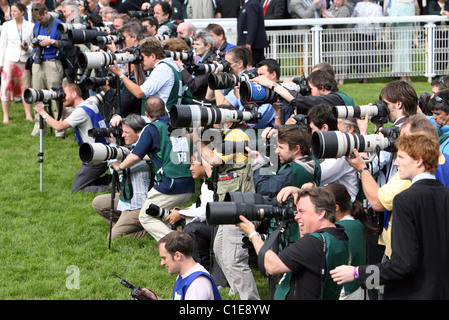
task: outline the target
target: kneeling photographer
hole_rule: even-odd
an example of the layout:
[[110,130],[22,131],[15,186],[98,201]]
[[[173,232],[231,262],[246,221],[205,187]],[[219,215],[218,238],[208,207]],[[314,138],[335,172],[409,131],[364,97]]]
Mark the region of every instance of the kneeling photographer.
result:
[[[114,202],[112,227],[110,236],[112,240],[122,235],[127,235],[133,238],[145,237],[146,233],[139,220],[139,214],[148,193],[150,182],[150,168],[146,161],[143,160],[131,167],[120,172],[117,170],[119,165],[117,161],[111,159],[110,166],[120,175],[118,184],[120,192],[116,192]],[[146,125],[145,120],[139,115],[131,114],[122,120],[118,116],[113,119],[119,122],[117,129],[123,139],[126,147],[131,148],[137,143],[141,132]],[[103,194],[94,198],[92,205],[95,210],[106,222],[111,223],[111,194]]]
[[178,137],[172,136],[169,131],[169,118],[165,110],[165,105],[162,99],[152,96],[147,99],[145,103],[145,111],[146,115],[151,121],[142,131],[141,135],[134,148],[119,165],[115,167],[118,171],[129,168],[138,163],[147,156],[151,159],[152,168],[152,172],[155,176],[155,184],[150,190],[140,212],[139,217],[140,222],[147,232],[157,240],[169,233],[173,231],[167,222],[161,220],[160,215],[154,215],[149,212],[150,205],[155,205],[162,209],[170,210],[174,207],[181,207],[189,201],[195,190],[195,184],[189,169],[189,158],[190,146],[187,138],[182,136]]
[[[104,119],[98,108],[99,99],[96,95],[84,101],[81,90],[77,84],[68,84],[62,90],[63,102],[66,107],[74,107],[70,114],[67,109],[63,108],[62,113],[64,120],[59,121],[48,114],[45,108],[45,104],[41,102],[34,104],[34,110],[41,115],[46,123],[56,130],[64,130],[71,127],[75,129],[76,139],[80,147],[84,142],[93,143],[98,142],[107,143],[104,137],[95,138],[89,135],[89,130],[96,128],[106,128],[106,124]],[[73,193],[79,190],[101,192],[110,189],[111,176],[108,174],[103,175],[108,168],[106,163],[93,163],[83,162],[80,168],[75,174],[71,191]],[[31,102],[46,101],[45,94],[52,91],[43,90],[27,89],[25,99]]]

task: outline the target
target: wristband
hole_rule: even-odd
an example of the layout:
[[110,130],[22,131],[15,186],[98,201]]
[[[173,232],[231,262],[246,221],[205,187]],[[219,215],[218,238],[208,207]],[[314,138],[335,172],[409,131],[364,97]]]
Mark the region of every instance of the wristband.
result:
[[45,115],[42,115],[42,118],[45,120],[49,115],[47,112]]
[[358,273],[357,272],[357,267],[354,267],[354,275],[353,273],[354,279],[358,279],[359,277]]
[[255,231],[251,233],[250,233],[248,237],[251,242],[253,240],[251,240],[253,236],[258,235],[259,237],[259,233]]
[[121,80],[126,76],[123,74],[118,78]]

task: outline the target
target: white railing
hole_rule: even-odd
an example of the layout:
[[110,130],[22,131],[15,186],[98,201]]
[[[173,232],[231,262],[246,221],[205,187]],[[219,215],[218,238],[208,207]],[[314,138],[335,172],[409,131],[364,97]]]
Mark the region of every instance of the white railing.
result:
[[[296,19],[266,20],[265,24],[270,43],[270,47],[266,49],[266,57],[276,59],[280,62],[282,79],[304,74],[308,75],[315,64],[325,61],[332,64],[336,73],[336,78],[361,78],[419,76],[432,77],[436,75],[448,74],[447,67],[449,63],[449,26],[437,24],[443,21],[449,25],[449,18],[438,16],[414,16],[410,17],[348,18],[320,19]],[[237,34],[236,19],[214,19],[213,23],[219,23],[224,29],[229,43],[237,43]],[[204,19],[198,20],[188,20],[194,23],[198,30],[202,30],[213,21]],[[354,28],[356,24],[372,24],[368,29],[368,33],[361,34]],[[276,26],[276,30],[269,29]]]

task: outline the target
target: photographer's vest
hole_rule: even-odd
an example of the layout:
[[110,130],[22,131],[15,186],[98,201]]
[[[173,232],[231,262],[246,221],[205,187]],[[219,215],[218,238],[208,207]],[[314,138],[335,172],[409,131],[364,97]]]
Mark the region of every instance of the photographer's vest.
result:
[[[341,240],[336,238],[328,232],[315,232],[310,234],[323,242],[323,252],[320,269],[321,283],[321,293],[320,300],[339,300],[342,285],[338,285],[333,280],[328,271],[335,269],[337,266],[349,264],[349,241]],[[274,296],[274,300],[285,300],[290,290],[291,273],[285,273],[276,290]]]
[[[285,164],[280,168],[278,172],[280,172],[286,168],[286,167],[290,167],[292,171],[292,185],[301,188],[303,184],[310,182],[314,182],[318,187],[321,183],[321,169],[319,161],[313,157],[306,157],[297,159],[289,163]],[[299,239],[299,226],[295,223],[291,223],[286,228],[285,234],[289,244],[293,243]]]
[[[45,29],[38,23],[35,24],[34,29],[34,37],[43,39],[44,38],[48,38],[58,40],[60,39],[60,35],[57,29],[58,24],[62,22],[61,20],[57,19],[50,14],[50,19]],[[43,52],[42,56],[43,60],[53,59],[54,58],[58,58],[61,54],[58,48],[52,45],[43,48]],[[44,37],[38,37],[42,35]],[[34,49],[35,53],[36,51],[35,47]]]
[[292,171],[292,175],[293,179],[292,184],[300,189],[304,183],[311,182],[315,182],[316,186],[321,184],[321,170],[319,161],[313,157],[303,157],[295,160],[289,163],[285,164],[280,168],[278,172],[280,172],[286,168],[286,167],[290,167]]
[[191,177],[190,164],[190,142],[186,137],[182,137],[182,141],[174,146],[170,137],[169,126],[161,121],[157,120],[149,123],[158,129],[160,144],[160,151],[155,154],[148,154],[152,160],[156,156],[160,158],[162,162],[162,167],[158,167],[155,161],[152,161],[157,182],[161,181],[162,174],[171,179],[178,178]]
[[169,112],[170,111],[172,106],[175,105],[180,104],[182,99],[182,93],[183,89],[182,84],[182,80],[180,72],[174,66],[169,63],[162,60],[160,62],[164,63],[169,66],[172,70],[174,74],[174,83],[171,91],[166,103],[166,108]]
[[[99,112],[97,113],[87,105],[82,105],[84,106],[77,106],[83,109],[87,114],[91,120],[93,128],[107,128],[106,122],[105,121],[101,113]],[[83,143],[77,127],[74,127],[75,134],[76,136],[76,140],[79,146]],[[95,137],[95,142],[99,143],[108,144],[107,140],[103,137],[97,137],[96,139]]]
[[[212,172],[213,181],[216,183],[216,191],[214,195],[216,201],[223,201],[225,196],[227,192],[248,192],[255,193],[255,188],[253,178],[253,173],[251,165],[247,162],[232,163],[228,164],[224,163],[217,167],[213,167]],[[224,141],[226,138],[226,134],[225,136]]]
[[173,300],[185,300],[185,296],[188,289],[191,284],[196,278],[200,276],[207,276],[212,283],[212,285],[214,296],[214,300],[222,300],[221,296],[213,279],[208,273],[202,271],[198,271],[191,274],[185,278],[178,276],[173,291]]
[[354,106],[354,102],[352,98],[351,98],[345,94],[339,91],[335,91],[334,93],[335,93],[341,97],[344,102],[345,105],[348,106]]

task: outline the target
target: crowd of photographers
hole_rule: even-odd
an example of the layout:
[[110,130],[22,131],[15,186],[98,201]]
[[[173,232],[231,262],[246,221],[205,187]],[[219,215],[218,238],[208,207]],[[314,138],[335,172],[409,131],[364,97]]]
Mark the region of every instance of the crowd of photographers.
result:
[[[42,137],[48,124],[61,138],[67,128],[74,128],[82,164],[74,177],[72,193],[80,190],[102,192],[93,201],[93,208],[110,226],[109,240],[120,236],[143,237],[149,235],[157,241],[161,259],[170,273],[180,274],[174,289],[173,299],[220,299],[217,287],[230,287],[229,294],[239,294],[241,300],[260,300],[251,266],[256,266],[269,277],[270,297],[277,299],[383,299],[383,291],[368,285],[357,280],[363,268],[351,268],[352,278],[341,280],[341,265],[364,266],[398,261],[392,241],[394,197],[412,184],[397,174],[395,142],[406,133],[425,132],[439,140],[439,164],[434,176],[447,186],[449,101],[448,76],[432,81],[432,93],[418,96],[409,82],[399,80],[388,83],[379,94],[379,100],[368,105],[355,106],[353,98],[339,91],[332,67],[326,63],[316,65],[309,76],[280,81],[280,66],[276,60],[263,58],[255,64],[250,47],[228,44],[222,26],[212,23],[199,33],[190,22],[174,22],[174,11],[169,2],[139,3],[137,8],[100,6],[96,0],[82,1],[65,0],[52,11],[36,1],[32,6],[33,34],[27,43],[34,49],[27,63],[33,85],[24,92],[25,103],[34,104],[36,126],[31,135]],[[387,289],[394,276],[385,279],[385,298],[419,297],[414,269],[399,277],[413,294],[401,291],[399,295]],[[441,295],[424,297],[448,298],[446,280]],[[375,124],[376,134],[368,134],[368,122]],[[184,242],[184,233],[194,241]],[[394,267],[381,269],[394,273]],[[159,298],[145,289],[152,299]],[[447,277],[438,270],[436,276]],[[204,295],[200,289],[209,288]]]

